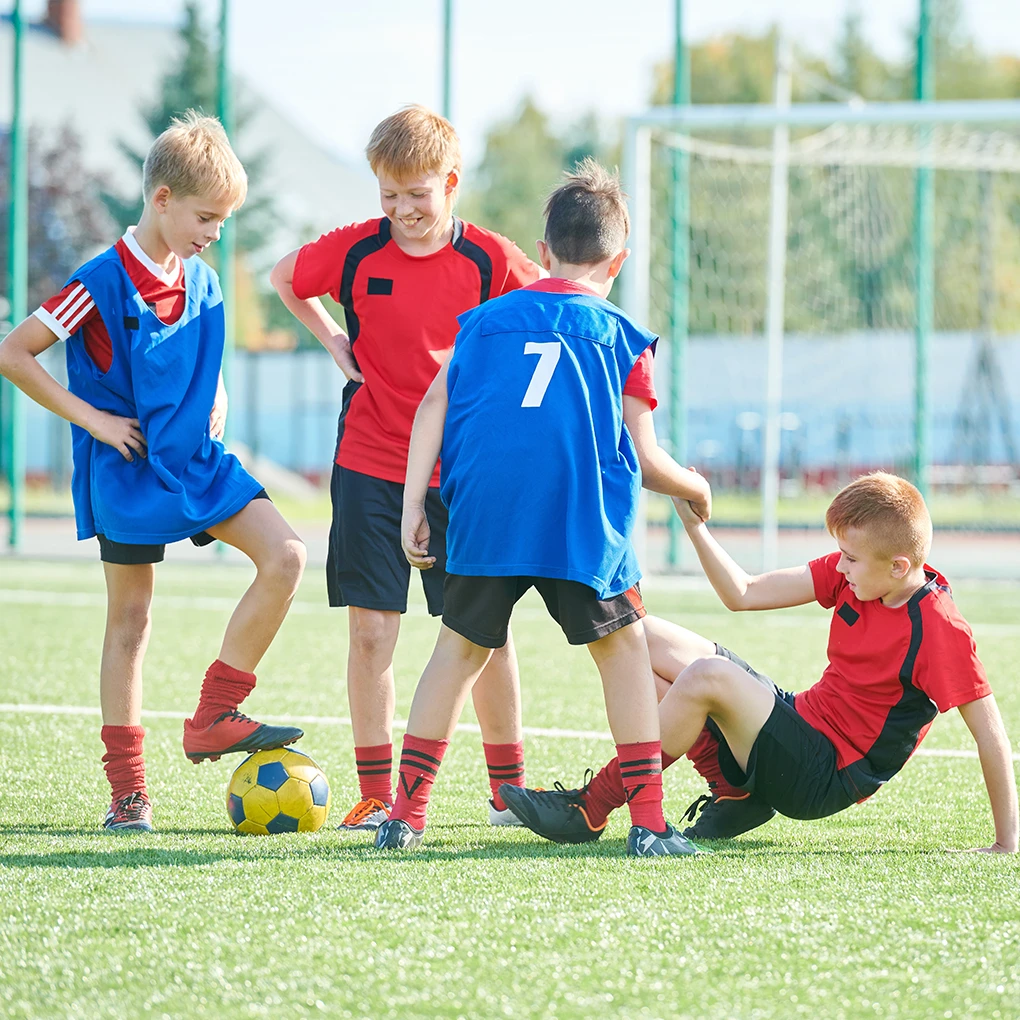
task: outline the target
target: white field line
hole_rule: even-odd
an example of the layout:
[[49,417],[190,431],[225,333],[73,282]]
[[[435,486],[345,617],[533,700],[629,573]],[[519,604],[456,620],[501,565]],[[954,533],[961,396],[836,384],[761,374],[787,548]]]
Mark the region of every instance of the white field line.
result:
[[[83,716],[100,717],[100,709],[95,706],[70,706],[64,705],[0,703],[0,715],[15,714]],[[524,726],[523,732],[525,736],[567,739],[613,741],[610,732]],[[305,725],[351,726],[350,718],[333,716],[307,716],[277,715],[262,717],[266,722]],[[937,758],[978,759],[977,749],[929,749],[921,748],[915,752],[915,756]],[[143,718],[179,720],[185,719],[187,714],[183,712],[159,710],[142,710]],[[480,733],[480,727],[473,723],[459,723],[455,729],[460,732]],[[406,728],[406,720],[394,720],[394,728],[401,730]],[[1013,759],[1020,762],[1020,753],[1013,753]]]
[[[102,608],[106,607],[106,595],[99,592],[57,592],[46,590],[0,588],[0,604],[50,605]],[[186,610],[232,612],[238,602],[236,598],[217,596],[188,596],[157,593],[154,597],[155,606]],[[774,612],[768,619],[768,627],[798,629],[828,627],[829,616]],[[972,626],[976,634],[990,637],[1020,635],[1020,624],[979,623]],[[321,602],[295,601],[288,612],[299,615],[335,615],[339,611]],[[708,621],[717,625],[720,618],[718,614],[698,612],[679,614],[673,613],[669,616],[682,624]],[[549,615],[543,608],[523,606],[515,609],[515,616],[527,618],[545,618]],[[408,615],[419,617],[428,616],[426,606],[412,603],[408,608]]]

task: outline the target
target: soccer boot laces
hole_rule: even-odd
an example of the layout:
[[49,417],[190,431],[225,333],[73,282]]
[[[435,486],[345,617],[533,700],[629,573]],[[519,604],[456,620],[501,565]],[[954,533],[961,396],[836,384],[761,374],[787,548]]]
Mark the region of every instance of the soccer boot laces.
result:
[[775,808],[750,792],[740,797],[713,794],[699,796],[684,813],[684,820],[695,823],[683,829],[682,835],[689,839],[721,839],[734,837],[765,824],[776,814]]
[[298,727],[272,725],[260,723],[234,709],[221,714],[206,728],[195,727],[191,719],[185,719],[183,745],[186,756],[196,764],[206,759],[214,761],[226,754],[245,753],[282,747],[298,740],[305,734]]
[[103,822],[103,828],[109,831],[152,831],[152,809],[150,800],[144,791],[138,791],[112,802]]
[[367,798],[359,801],[348,813],[338,827],[338,829],[348,831],[376,831],[388,819],[393,805],[375,798]]
[[578,844],[597,840],[605,829],[608,819],[597,827],[590,822],[584,800],[594,774],[590,769],[585,772],[583,787],[568,790],[557,780],[553,790],[530,789],[503,784],[499,790],[500,797],[506,802],[509,808],[528,829],[545,838],[558,843]]

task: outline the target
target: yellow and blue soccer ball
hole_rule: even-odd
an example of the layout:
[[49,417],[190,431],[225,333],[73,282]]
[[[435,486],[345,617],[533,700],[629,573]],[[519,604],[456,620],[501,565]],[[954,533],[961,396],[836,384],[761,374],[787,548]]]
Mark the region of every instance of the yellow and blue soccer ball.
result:
[[227,794],[227,812],[236,830],[241,833],[263,835],[290,832],[315,832],[325,823],[331,805],[331,796],[328,779],[312,758],[300,752],[286,748],[256,751],[241,763],[230,778]]

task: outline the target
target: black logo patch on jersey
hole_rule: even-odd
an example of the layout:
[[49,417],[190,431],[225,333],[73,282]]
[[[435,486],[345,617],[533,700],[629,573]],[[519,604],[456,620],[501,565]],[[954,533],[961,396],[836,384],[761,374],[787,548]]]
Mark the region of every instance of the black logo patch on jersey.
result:
[[393,287],[393,280],[385,278],[369,277],[368,281],[367,290],[367,295],[392,295]]
[[844,621],[847,625],[852,627],[860,617],[860,614],[851,607],[845,601],[836,612]]
[[123,321],[125,329],[130,330],[137,330],[139,327],[139,318],[132,316],[125,316]]

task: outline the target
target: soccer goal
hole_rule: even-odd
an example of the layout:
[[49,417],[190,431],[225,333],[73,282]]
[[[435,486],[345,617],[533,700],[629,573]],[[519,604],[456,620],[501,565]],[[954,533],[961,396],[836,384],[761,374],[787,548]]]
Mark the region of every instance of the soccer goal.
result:
[[[656,370],[663,419],[677,459],[700,467],[721,495],[719,517],[760,526],[762,564],[776,565],[779,522],[819,522],[828,495],[860,471],[883,467],[914,478],[923,491],[978,493],[963,515],[978,528],[1016,502],[1018,457],[1012,395],[1020,391],[1020,101],[662,107],[628,119],[624,175],[632,206],[631,259],[624,272],[622,304],[662,336]],[[677,528],[664,559],[676,566]],[[650,520],[670,516],[651,502]],[[1006,509],[1001,523],[1019,525]]]

